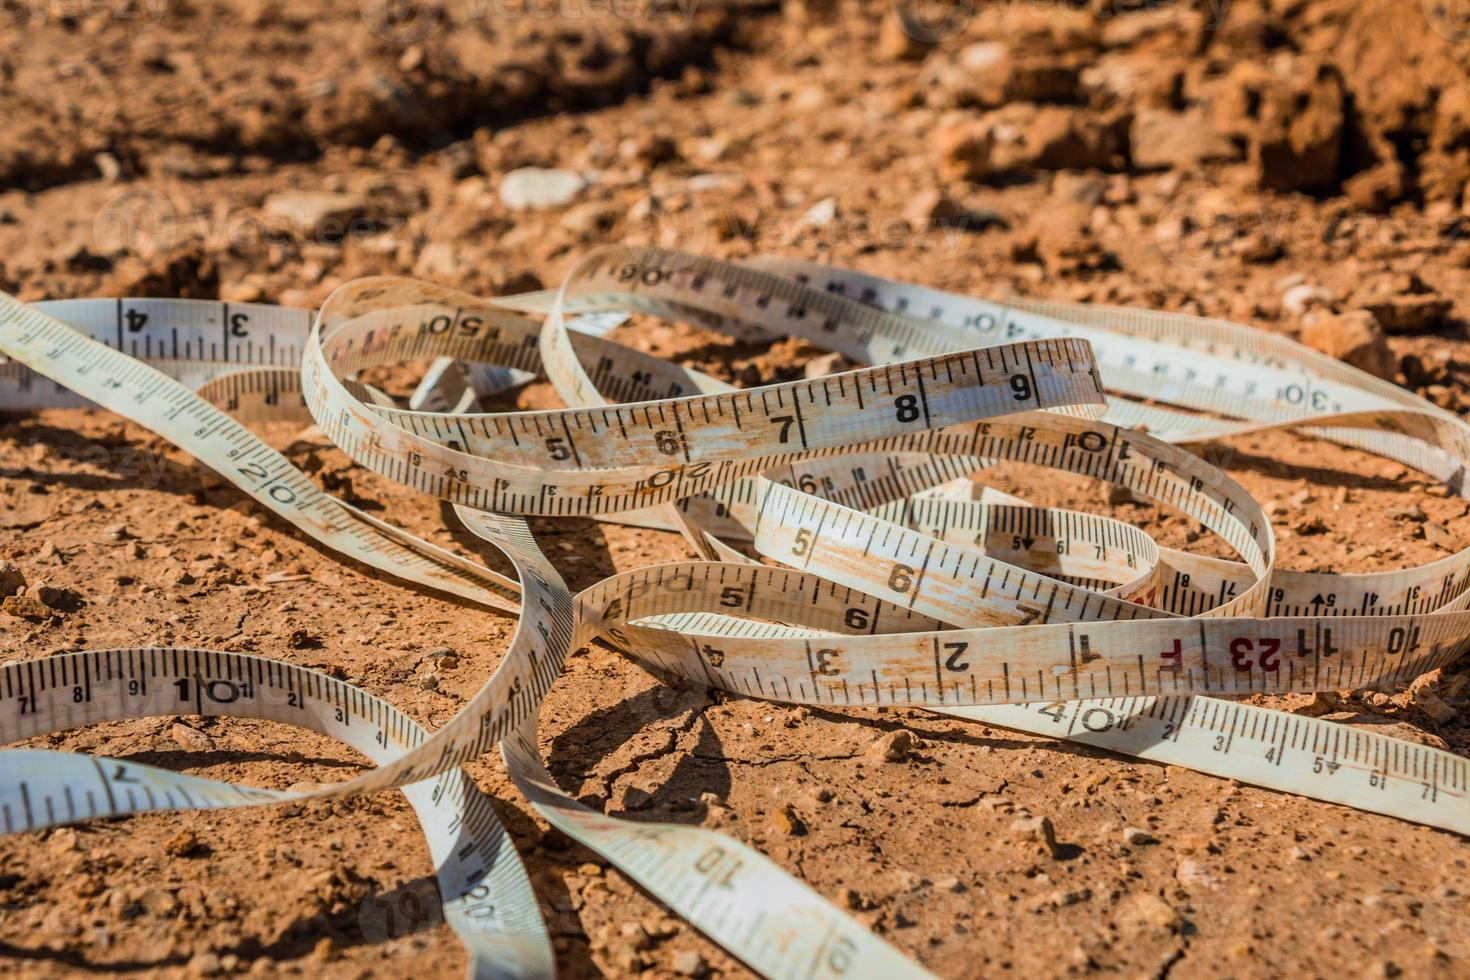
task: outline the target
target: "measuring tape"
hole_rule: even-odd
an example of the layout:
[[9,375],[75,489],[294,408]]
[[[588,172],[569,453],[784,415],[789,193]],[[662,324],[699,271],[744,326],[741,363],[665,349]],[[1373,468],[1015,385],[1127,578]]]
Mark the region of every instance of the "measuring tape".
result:
[[[143,649],[71,653],[0,667],[0,734],[7,742],[116,719],[184,713],[272,718],[338,738],[367,755],[377,769],[313,791],[265,791],[92,756],[26,749],[0,753],[0,817],[7,832],[148,810],[239,806],[404,789],[424,827],[449,923],[467,947],[475,976],[550,976],[554,959],[527,875],[493,810],[459,766],[499,746],[512,780],[545,820],[606,858],[722,946],[767,977],[927,974],[753,849],[704,828],[615,820],[575,802],[548,775],[535,736],[539,707],[571,651],[602,639],[665,679],[772,700],[833,706],[906,706],[1056,736],[1470,834],[1466,760],[1448,753],[1223,697],[1405,684],[1470,647],[1470,553],[1401,572],[1343,576],[1277,570],[1269,516],[1229,475],[1176,445],[1274,427],[1296,427],[1415,466],[1463,494],[1470,432],[1457,416],[1284,339],[1197,317],[1066,304],[995,304],[808,263],[771,258],[740,265],[649,249],[613,246],[587,255],[555,291],[489,300],[402,278],[363,279],[336,290],[317,315],[262,306],[161,300],[71,301],[26,306],[0,293],[0,408],[36,408],[90,400],[167,437],[314,540],[372,567],[520,618],[503,660],[460,712],[432,734],[386,703],[336,678],[266,658],[203,650]],[[308,417],[358,464],[453,505],[459,521],[511,559],[512,580],[331,498],[241,423]],[[872,367],[745,391],[617,343],[607,335],[629,313],[653,314],[725,331],[800,338]],[[1100,516],[1038,506],[982,487],[974,477],[1005,460],[1095,477],[1187,515],[1231,546],[1235,561],[1164,549],[1140,529]],[[632,569],[573,595],[532,538],[525,517],[586,516],[681,532],[699,560]],[[545,376],[568,406],[557,411],[470,413],[476,398]],[[370,369],[413,361],[432,364],[406,407],[361,379]]]

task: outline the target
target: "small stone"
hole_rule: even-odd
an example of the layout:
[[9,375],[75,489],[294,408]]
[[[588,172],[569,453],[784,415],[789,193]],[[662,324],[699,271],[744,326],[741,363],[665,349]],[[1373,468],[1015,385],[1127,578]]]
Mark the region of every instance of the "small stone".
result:
[[55,587],[39,584],[32,587],[28,592],[53,611],[73,612],[81,608],[83,604],[82,596],[72,589]]
[[1437,723],[1443,725],[1453,721],[1457,716],[1457,711],[1427,686],[1411,690],[1411,699],[1413,704],[1427,716]]
[[1365,310],[1359,310],[1337,315],[1313,312],[1304,319],[1300,341],[1307,346],[1345,362],[1381,379],[1392,380],[1396,369],[1396,360],[1388,346],[1385,334],[1372,313]]
[[1025,54],[1000,41],[981,41],[962,48],[951,60],[938,63],[924,72],[920,82],[934,88],[928,102],[941,107],[996,107],[1014,103],[1020,104],[1070,102],[1078,98],[1079,72],[1076,66],[1050,54]]
[[103,181],[113,183],[119,179],[122,173],[122,166],[114,155],[103,151],[94,157],[94,162]]
[[321,639],[302,627],[292,631],[288,638],[288,645],[294,649],[317,649],[323,646]]
[[0,604],[0,608],[9,615],[33,621],[40,621],[50,618],[53,614],[52,610],[34,596],[12,595],[5,598]]
[[703,163],[710,164],[718,162],[724,159],[731,149],[731,142],[727,137],[721,135],[712,137],[693,140],[693,155]]
[[1226,134],[1216,128],[1203,110],[1192,110],[1180,113],[1140,107],[1133,119],[1130,130],[1130,145],[1134,166],[1141,170],[1159,170],[1194,167],[1207,162],[1234,159],[1239,155],[1235,146]]
[[128,528],[126,524],[118,523],[110,525],[105,529],[105,533],[114,540],[121,541],[131,539],[135,537]]
[[1064,889],[1058,888],[1034,897],[1026,903],[1028,910],[1035,912],[1043,910],[1065,907],[1085,902],[1091,898],[1091,889]]
[[1456,699],[1460,699],[1465,696],[1467,688],[1470,688],[1470,674],[1461,673],[1455,675],[1449,679],[1447,688],[1445,693],[1451,698]]
[[1445,550],[1453,550],[1453,537],[1446,527],[1434,521],[1426,521],[1423,525],[1424,537],[1429,543]]
[[838,203],[836,198],[830,196],[820,200],[806,211],[796,222],[796,228],[801,229],[819,230],[832,225],[838,218]]
[[934,227],[954,228],[968,232],[979,232],[994,227],[1006,227],[1006,220],[996,211],[988,208],[972,209],[967,208],[938,190],[931,188],[918,192],[903,209],[903,217],[915,229]]
[[579,239],[585,241],[605,237],[612,231],[622,213],[621,209],[610,202],[600,201],[589,201],[574,206],[565,213],[560,222],[561,227]]
[[1010,834],[1013,840],[1024,843],[1040,845],[1053,858],[1059,857],[1060,850],[1051,821],[1045,817],[1033,817],[1015,820],[1010,827]]
[[849,887],[845,887],[838,890],[836,897],[837,903],[843,907],[854,910],[862,908],[863,903],[861,897],[857,891]]
[[274,194],[265,200],[264,209],[268,215],[286,222],[300,238],[321,241],[334,241],[343,238],[352,222],[363,217],[367,209],[366,201],[356,195],[334,192],[303,192],[291,191]]
[[220,974],[222,969],[220,959],[216,953],[205,951],[193,955],[189,960],[186,967],[188,974],[192,977],[211,977]]
[[1383,330],[1390,334],[1418,334],[1434,331],[1440,327],[1453,309],[1453,302],[1450,298],[1440,295],[1415,274],[1404,274],[1382,283],[1362,294],[1361,305],[1376,317]]
[[934,886],[937,890],[955,893],[960,893],[966,890],[965,884],[956,876],[944,876],[934,880]]
[[1146,830],[1135,827],[1126,827],[1123,832],[1124,843],[1134,846],[1143,846],[1152,845],[1158,842],[1156,838]]
[[1410,521],[1417,523],[1423,523],[1428,521],[1428,515],[1419,504],[1411,504],[1405,507],[1392,509],[1388,514],[1393,519]]
[[1230,127],[1236,125],[1235,120],[1251,120],[1251,156],[1261,187],[1284,191],[1334,190],[1341,156],[1346,113],[1342,81],[1336,67],[1304,57],[1278,58],[1267,69],[1255,64],[1238,66],[1230,83],[1238,85],[1236,100],[1220,99],[1214,108]]
[[1014,103],[997,112],[990,131],[994,136],[993,164],[997,170],[1018,173],[1040,170],[1111,170],[1121,151],[1122,134],[1118,125],[1099,114],[1073,106]]
[[452,242],[429,242],[421,250],[413,268],[414,275],[425,278],[452,279],[460,274],[461,262],[459,249]]
[[78,851],[80,847],[80,841],[76,830],[69,827],[62,827],[53,831],[46,841],[47,850],[51,853],[57,855]]
[[1329,529],[1327,523],[1319,516],[1311,515],[1302,518],[1293,525],[1293,530],[1300,535],[1309,536],[1326,533]]
[[607,943],[604,949],[604,954],[613,966],[624,974],[638,974],[647,966],[645,959],[639,951],[634,949],[632,945],[620,939],[613,939]]
[[917,741],[907,729],[898,729],[886,734],[872,743],[867,750],[867,755],[871,758],[887,762],[900,762],[906,760]]
[[488,181],[484,177],[472,176],[458,182],[454,191],[456,203],[462,205],[478,207],[487,206],[492,195]]
[[457,181],[466,181],[479,173],[479,169],[474,143],[469,140],[462,140],[447,147],[441,152],[437,161],[440,168],[450,179]]
[[903,212],[903,216],[913,225],[921,227],[952,222],[963,216],[965,210],[938,189],[930,188],[920,192],[911,199]]
[[1391,714],[1395,704],[1392,697],[1377,691],[1366,691],[1362,693],[1361,698],[1368,707],[1380,713]]
[[646,809],[652,805],[655,798],[653,793],[648,789],[638,785],[626,784],[614,791],[615,808],[623,810],[633,810]]
[[694,950],[683,950],[674,954],[671,961],[671,967],[677,974],[692,977],[703,977],[707,972],[707,965],[701,954]]
[[324,936],[318,941],[313,950],[313,955],[318,962],[333,962],[341,958],[341,951],[330,936]]
[[1172,932],[1178,932],[1184,925],[1183,919],[1177,911],[1160,897],[1149,894],[1135,896],[1126,909],[1128,916],[1136,926]]
[[1449,381],[1449,360],[1443,353],[1424,351],[1424,354],[1405,354],[1398,362],[1399,370],[1404,373],[1404,380],[1411,389],[1421,385],[1432,385],[1432,383]]
[[580,865],[577,870],[580,875],[587,877],[600,877],[603,873],[603,868],[599,865],[591,862],[587,862]]
[[1293,713],[1311,717],[1321,717],[1327,714],[1340,710],[1342,706],[1341,701],[1335,693],[1329,692],[1314,692],[1307,703],[1289,710]]
[[624,160],[652,167],[679,159],[678,143],[669,134],[646,131],[637,136],[624,139],[618,144],[618,154]]
[[171,856],[180,857],[186,857],[202,850],[202,844],[192,831],[184,829],[174,834],[164,845],[165,852]]
[[1105,502],[1110,505],[1132,504],[1137,502],[1131,490],[1127,487],[1112,483],[1104,483]]
[[933,141],[938,152],[940,173],[948,178],[974,181],[982,180],[991,173],[991,158],[994,145],[994,140],[989,130],[978,123],[973,121],[940,128],[934,132]]
[[642,951],[651,948],[654,943],[653,938],[640,922],[628,922],[621,926],[619,932],[622,938],[626,941],[636,950]]
[[9,563],[0,564],[0,599],[13,596],[23,591],[27,585],[27,581],[20,569]]
[[1282,300],[1283,309],[1292,315],[1300,317],[1313,307],[1330,304],[1335,298],[1331,292],[1321,287],[1306,283],[1302,283],[1289,288],[1283,293]]
[[1258,231],[1250,231],[1240,237],[1237,246],[1237,253],[1243,262],[1260,265],[1269,264],[1281,258],[1285,253],[1279,242],[1271,235]]
[[833,352],[815,357],[808,361],[804,369],[806,379],[814,379],[852,370],[857,366],[843,354]]
[[1199,861],[1189,858],[1180,861],[1175,872],[1175,878],[1184,887],[1190,889],[1215,890],[1221,886],[1222,881]]
[[1424,397],[1436,406],[1449,411],[1457,412],[1461,406],[1460,398],[1455,388],[1442,384],[1430,384],[1424,388]]
[[506,173],[500,183],[498,191],[502,203],[513,210],[537,210],[563,206],[575,199],[588,185],[587,179],[575,171],[534,167],[524,167]]
[[452,670],[458,667],[460,662],[458,657],[451,655],[447,655],[439,658],[436,662],[436,668],[440,670]]
[[774,821],[779,831],[789,836],[804,836],[808,831],[807,826],[797,813],[792,805],[786,804],[777,810]]
[[216,746],[214,741],[209,735],[182,723],[174,723],[171,728],[171,735],[175,742],[187,751],[200,752],[213,750]]
[[1388,160],[1353,176],[1342,183],[1344,192],[1354,206],[1366,212],[1378,214],[1387,213],[1392,205],[1403,199],[1409,193],[1411,186],[1405,167],[1396,160]]
[[900,892],[914,892],[930,884],[929,880],[921,875],[907,869],[898,869],[894,875],[897,881],[897,887]]
[[405,48],[399,59],[398,64],[399,69],[404,72],[413,72],[423,65],[426,57],[424,49],[421,45],[412,44]]

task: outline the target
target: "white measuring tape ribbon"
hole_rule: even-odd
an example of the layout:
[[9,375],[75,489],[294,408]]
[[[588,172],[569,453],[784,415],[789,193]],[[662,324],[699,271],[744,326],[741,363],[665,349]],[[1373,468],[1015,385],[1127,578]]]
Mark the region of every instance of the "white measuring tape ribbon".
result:
[[[569,652],[601,636],[664,677],[771,700],[830,705],[908,705],[1074,740],[1470,833],[1466,760],[1435,750],[1220,697],[1403,684],[1470,646],[1470,554],[1401,572],[1344,576],[1277,571],[1270,522],[1257,502],[1220,470],[1172,444],[1276,426],[1297,426],[1414,465],[1465,493],[1466,424],[1406,393],[1284,340],[1212,320],[1061,304],[994,304],[786,259],[741,265],[623,246],[589,254],[556,292],[488,301],[406,279],[369,279],[339,288],[314,321],[296,310],[182,301],[75,301],[27,306],[0,296],[0,407],[67,405],[78,393],[171,439],[312,538],[368,565],[499,610],[520,610],[520,624],[501,663],[463,710],[432,735],[377,698],[304,668],[244,655],[187,649],[70,653],[0,669],[0,737],[10,740],[121,718],[190,712],[273,718],[340,738],[372,758],[378,769],[309,794],[259,790],[79,755],[16,749],[0,755],[0,815],[8,832],[139,810],[229,806],[404,788],[425,826],[448,918],[481,975],[549,975],[553,958],[526,875],[488,803],[458,767],[499,745],[512,779],[547,821],[595,850],[749,965],[768,976],[914,975],[924,972],[753,850],[700,827],[623,822],[587,810],[555,786],[538,755],[536,713]],[[454,504],[461,521],[512,559],[519,584],[332,499],[236,420],[299,417],[303,406],[330,439],[366,468]],[[873,367],[743,391],[606,339],[627,311],[805,339]],[[1117,521],[980,493],[970,477],[1005,459],[1101,478],[1186,514],[1230,544],[1238,562],[1161,549],[1146,533]],[[593,516],[679,530],[705,560],[633,569],[572,595],[531,538],[524,516]],[[476,397],[540,375],[552,380],[565,410],[468,414]],[[357,378],[372,367],[426,359],[433,365],[406,409]],[[737,543],[780,565],[756,564]]]

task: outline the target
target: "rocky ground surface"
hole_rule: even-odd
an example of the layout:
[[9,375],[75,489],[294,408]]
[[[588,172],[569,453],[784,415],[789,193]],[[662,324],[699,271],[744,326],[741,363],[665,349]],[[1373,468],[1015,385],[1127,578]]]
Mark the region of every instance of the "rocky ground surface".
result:
[[[1205,313],[1294,336],[1461,413],[1470,409],[1470,27],[1449,1],[1243,0],[1224,5],[980,1],[963,8],[801,0],[778,6],[548,6],[455,2],[388,15],[367,3],[0,3],[0,286],[28,298],[98,295],[206,296],[310,306],[354,276],[407,273],[491,295],[553,284],[592,243],[629,239],[735,257],[778,250],[987,296],[1050,296]],[[562,785],[610,813],[707,825],[746,839],[941,975],[1463,975],[1470,963],[1470,849],[1451,834],[916,711],[814,711],[667,689],[605,648],[575,655],[543,714],[542,744]],[[138,643],[206,645],[261,653],[341,673],[434,726],[460,708],[497,661],[513,622],[378,580],[319,551],[142,429],[80,409],[13,418],[0,425],[0,555],[58,607],[40,623],[4,615],[0,659]],[[99,973],[453,976],[464,955],[434,916],[406,936],[382,911],[422,888],[430,862],[399,795],[324,804],[130,819],[0,840],[0,960],[16,975]],[[1470,544],[1466,505],[1403,467],[1306,438],[1267,434],[1206,449],[1274,512],[1283,566],[1354,573],[1428,562]],[[564,975],[744,975],[744,968],[529,813],[492,758],[469,766],[517,835],[548,913]],[[344,779],[363,762],[334,743],[271,724],[172,717],[93,728],[38,742],[263,785]],[[1352,692],[1272,703],[1470,752],[1470,671],[1424,677],[1411,692]],[[575,588],[627,567],[686,555],[672,535],[566,520],[537,525],[546,549]],[[758,349],[659,323],[636,323],[625,337],[745,385],[800,375],[814,351],[788,342]],[[266,435],[292,458],[409,529],[458,548],[438,505],[355,469],[334,448],[280,425]],[[1177,547],[1205,547],[1187,521],[1147,506],[1109,503],[1099,486],[1014,469],[993,478],[1034,500],[1118,514]],[[1069,847],[1052,854],[1011,828],[1044,815]],[[901,728],[918,739],[902,759],[876,759],[870,746]],[[547,391],[532,385],[520,403],[546,405]]]

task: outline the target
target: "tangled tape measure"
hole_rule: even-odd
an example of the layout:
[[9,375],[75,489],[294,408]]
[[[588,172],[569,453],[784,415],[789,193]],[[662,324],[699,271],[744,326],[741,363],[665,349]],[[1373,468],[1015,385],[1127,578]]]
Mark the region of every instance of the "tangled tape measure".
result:
[[[1405,684],[1470,647],[1470,552],[1407,571],[1350,576],[1277,570],[1269,516],[1230,476],[1174,444],[1292,426],[1411,465],[1464,494],[1470,430],[1457,416],[1293,342],[1217,321],[1135,310],[1027,301],[1001,305],[783,258],[736,264],[648,249],[615,246],[587,255],[556,291],[489,300],[405,279],[364,279],[338,288],[316,316],[266,306],[165,300],[86,300],[24,305],[0,293],[0,409],[93,401],[167,437],[314,540],[390,574],[520,617],[502,662],[461,712],[432,734],[384,701],[322,673],[262,657],[192,649],[128,649],[64,654],[0,668],[0,737],[7,741],[123,718],[186,713],[274,719],[336,737],[376,762],[376,770],[314,791],[260,790],[87,755],[16,749],[0,754],[0,814],[6,833],[148,810],[230,807],[403,789],[425,829],[448,921],[468,949],[475,976],[551,976],[554,958],[528,877],[492,807],[459,766],[499,746],[513,782],[549,823],[596,851],[755,970],[772,977],[909,976],[926,972],[751,849],[704,828],[613,820],[570,799],[547,774],[535,737],[539,707],[571,651],[601,637],[664,678],[770,700],[840,706],[904,705],[1059,737],[1470,834],[1470,772],[1460,756],[1222,697]],[[462,523],[509,556],[518,582],[413,536],[329,496],[241,422],[308,416],[358,464],[453,505]],[[606,334],[629,311],[807,341],[873,367],[745,391],[614,342]],[[1195,519],[1234,549],[1232,562],[1164,548],[1133,526],[984,490],[971,477],[1004,460],[1107,480]],[[573,595],[532,538],[525,517],[592,517],[681,532],[700,559],[625,571]],[[475,396],[537,376],[548,378],[568,406],[556,411],[474,414]],[[373,368],[426,359],[433,365],[406,409],[364,380]]]

